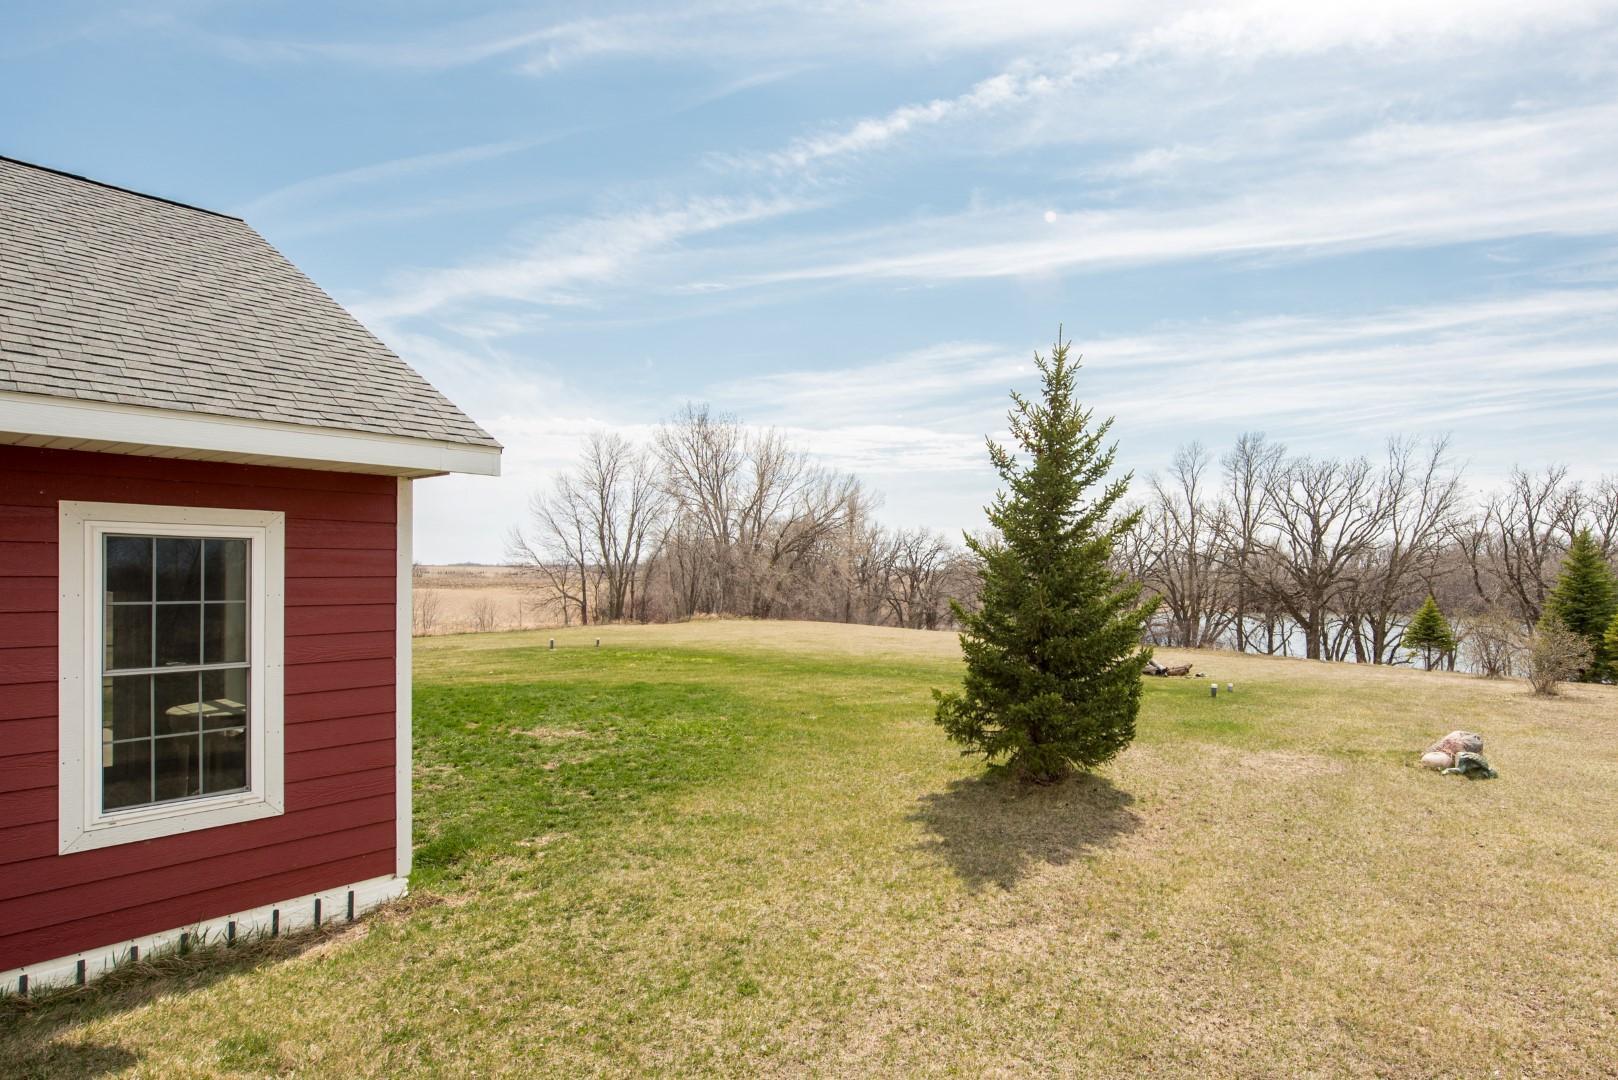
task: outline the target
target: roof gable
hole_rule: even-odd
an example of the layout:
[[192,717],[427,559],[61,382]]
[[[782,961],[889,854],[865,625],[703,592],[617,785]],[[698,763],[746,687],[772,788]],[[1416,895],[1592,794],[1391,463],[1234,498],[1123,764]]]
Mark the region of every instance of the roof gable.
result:
[[243,221],[0,157],[0,391],[212,415],[262,422],[498,449],[497,443]]

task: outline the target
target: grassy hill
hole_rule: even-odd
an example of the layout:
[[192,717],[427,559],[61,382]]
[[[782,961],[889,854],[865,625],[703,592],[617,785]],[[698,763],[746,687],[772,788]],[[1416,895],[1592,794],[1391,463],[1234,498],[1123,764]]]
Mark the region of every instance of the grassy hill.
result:
[[[953,636],[833,625],[718,622],[437,638],[418,644],[417,880],[404,909],[291,946],[175,965],[171,971],[0,1018],[0,1057],[29,1075],[103,1071],[165,1077],[292,1072],[302,1075],[1029,1074],[1252,1076],[1618,1074],[1618,997],[1611,966],[1618,949],[1618,689],[1579,686],[1557,701],[1531,699],[1524,686],[1443,674],[1172,651],[1237,691],[1210,701],[1207,680],[1149,680],[1137,744],[1099,776],[1043,790],[987,780],[979,763],[959,757],[931,724],[931,690],[959,677]],[[1456,726],[1481,731],[1501,780],[1475,783],[1413,767],[1426,743]]]

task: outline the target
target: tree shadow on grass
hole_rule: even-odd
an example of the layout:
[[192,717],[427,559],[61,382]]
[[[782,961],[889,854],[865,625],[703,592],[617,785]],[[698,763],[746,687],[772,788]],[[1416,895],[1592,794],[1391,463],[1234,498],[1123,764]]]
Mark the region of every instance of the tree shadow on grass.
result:
[[952,781],[946,790],[923,796],[909,819],[920,823],[929,835],[922,846],[941,855],[973,892],[991,884],[1007,890],[1038,865],[1061,866],[1106,847],[1138,826],[1141,817],[1129,808],[1135,799],[1104,777],[1083,773],[1064,782],[1046,786],[1029,785],[1002,773]]

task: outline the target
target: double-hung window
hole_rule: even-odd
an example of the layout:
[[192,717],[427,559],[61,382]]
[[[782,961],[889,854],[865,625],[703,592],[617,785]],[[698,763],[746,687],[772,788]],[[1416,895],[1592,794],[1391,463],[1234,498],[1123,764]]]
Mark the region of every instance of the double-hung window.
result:
[[61,850],[65,853],[269,816],[282,810],[281,661],[284,520],[279,512],[67,502],[61,504],[61,635],[62,701]]

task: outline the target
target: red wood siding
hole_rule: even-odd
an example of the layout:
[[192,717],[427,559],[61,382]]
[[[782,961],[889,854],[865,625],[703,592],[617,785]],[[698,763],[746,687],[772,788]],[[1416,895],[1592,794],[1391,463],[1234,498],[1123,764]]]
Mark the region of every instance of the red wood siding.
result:
[[[385,477],[0,446],[0,971],[391,872],[395,864],[395,481]],[[57,502],[77,500],[274,510],[286,513],[285,706],[285,814],[276,817],[64,856],[57,854]]]

